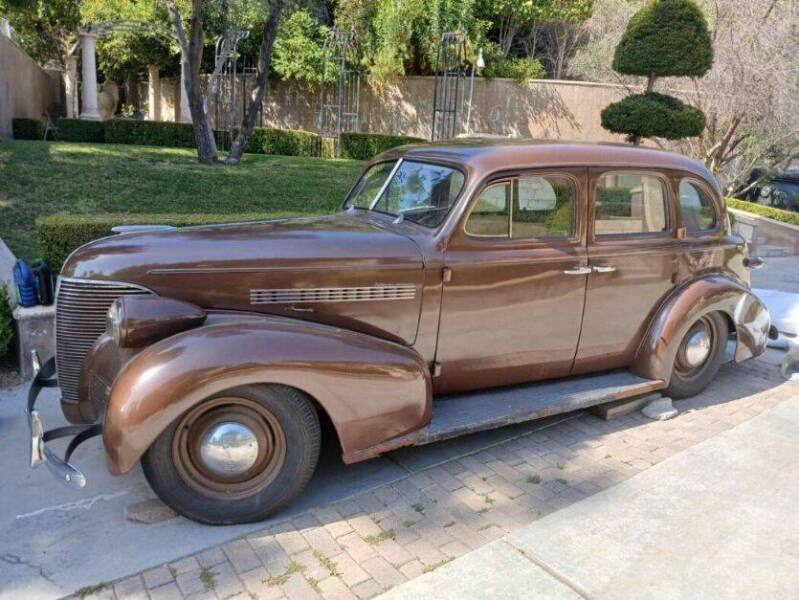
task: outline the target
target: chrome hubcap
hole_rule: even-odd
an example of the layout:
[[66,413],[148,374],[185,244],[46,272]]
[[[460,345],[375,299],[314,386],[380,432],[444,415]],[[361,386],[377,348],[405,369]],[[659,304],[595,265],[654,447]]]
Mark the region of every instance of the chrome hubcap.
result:
[[710,353],[711,349],[711,341],[710,337],[706,331],[701,330],[693,333],[685,343],[684,355],[686,364],[691,367],[696,367],[700,365],[706,360]]
[[255,464],[259,456],[259,444],[256,435],[250,428],[239,422],[225,421],[214,425],[206,432],[201,441],[200,448],[200,456],[206,469],[216,475],[226,478],[244,474]]

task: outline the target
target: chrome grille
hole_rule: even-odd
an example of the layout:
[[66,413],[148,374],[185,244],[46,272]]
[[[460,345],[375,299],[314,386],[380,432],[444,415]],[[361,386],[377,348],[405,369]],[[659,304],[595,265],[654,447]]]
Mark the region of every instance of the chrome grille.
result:
[[74,401],[78,399],[80,376],[84,359],[94,343],[105,330],[105,318],[107,312],[114,299],[121,296],[151,294],[150,290],[134,285],[116,282],[60,278],[56,298],[56,357],[59,382],[64,399]]
[[383,285],[363,287],[329,288],[291,288],[269,289],[252,289],[250,293],[250,304],[303,303],[343,302],[358,301],[378,301],[412,299],[416,296],[416,288],[414,284],[398,284],[394,285]]

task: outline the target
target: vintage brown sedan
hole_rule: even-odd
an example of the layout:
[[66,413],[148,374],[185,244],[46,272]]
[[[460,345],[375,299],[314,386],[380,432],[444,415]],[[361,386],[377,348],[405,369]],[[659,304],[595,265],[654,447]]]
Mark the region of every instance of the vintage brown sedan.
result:
[[[744,240],[732,234],[719,185],[702,164],[676,154],[630,146],[475,140],[398,148],[376,157],[366,167],[337,214],[318,217],[122,233],[76,249],[62,269],[57,295],[57,378],[53,361],[42,366],[29,395],[32,465],[47,464],[63,481],[80,488],[86,479],[69,461],[73,449],[91,435],[102,433],[110,472],[121,476],[140,462],[153,489],[167,504],[188,517],[210,524],[260,520],[289,502],[304,488],[315,468],[320,446],[320,422],[330,421],[345,463],[360,461],[399,447],[421,444],[659,390],[676,399],[696,394],[710,383],[729,351],[736,362],[763,353],[769,328],[769,315],[749,288],[749,270],[762,262],[748,256]],[[61,385],[63,413],[73,426],[45,433],[34,406],[40,386]],[[62,461],[45,442],[67,434],[76,436]]]

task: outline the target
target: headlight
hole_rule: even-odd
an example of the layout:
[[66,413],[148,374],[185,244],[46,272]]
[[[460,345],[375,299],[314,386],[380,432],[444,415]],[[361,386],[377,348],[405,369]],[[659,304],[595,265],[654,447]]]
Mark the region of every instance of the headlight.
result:
[[106,320],[106,332],[114,341],[118,346],[120,343],[120,333],[122,318],[122,311],[119,300],[115,300],[110,307],[107,313]]

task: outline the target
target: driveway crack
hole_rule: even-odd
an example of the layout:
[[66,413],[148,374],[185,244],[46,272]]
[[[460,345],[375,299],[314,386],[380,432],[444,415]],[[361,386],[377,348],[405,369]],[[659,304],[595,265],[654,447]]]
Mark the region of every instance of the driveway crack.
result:
[[26,560],[17,555],[10,553],[6,553],[1,555],[0,556],[0,561],[10,565],[22,565],[37,572],[39,576],[46,580],[55,587],[60,587],[45,571],[43,567]]
[[540,568],[556,580],[570,589],[583,599],[587,600],[591,600],[591,595],[577,584],[564,575],[530,552],[516,545],[507,539],[501,540],[525,558]]

